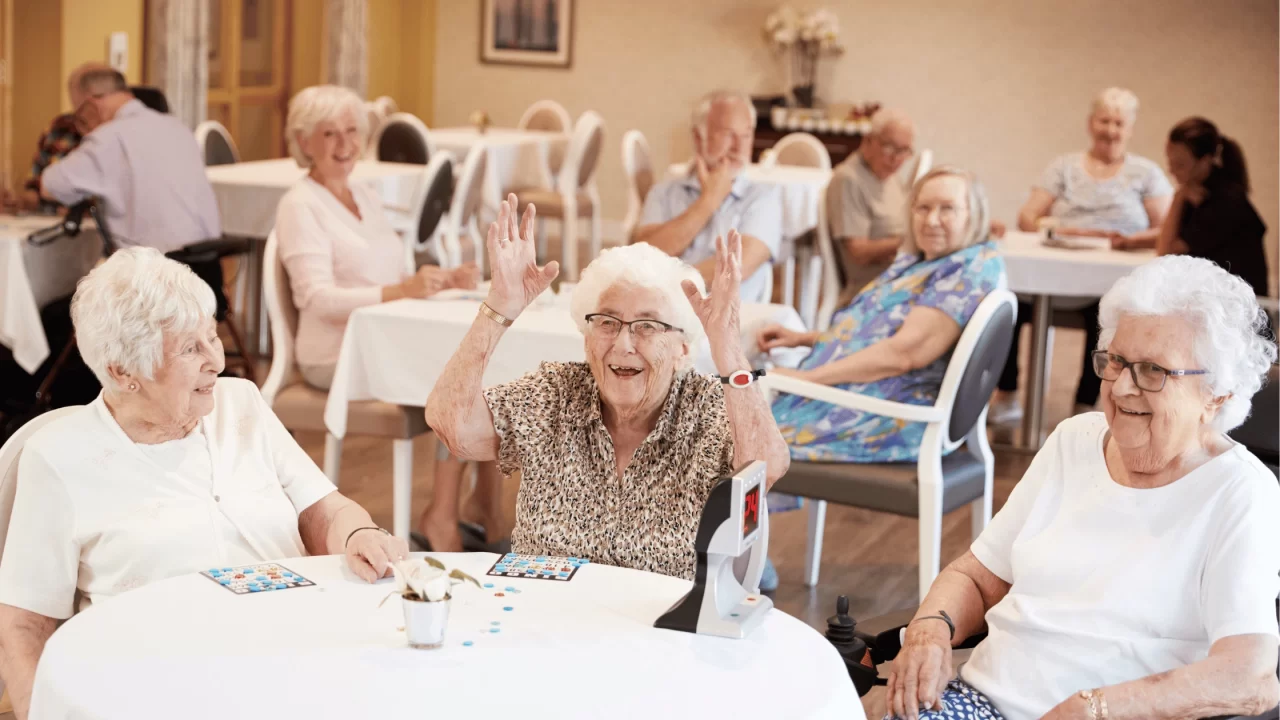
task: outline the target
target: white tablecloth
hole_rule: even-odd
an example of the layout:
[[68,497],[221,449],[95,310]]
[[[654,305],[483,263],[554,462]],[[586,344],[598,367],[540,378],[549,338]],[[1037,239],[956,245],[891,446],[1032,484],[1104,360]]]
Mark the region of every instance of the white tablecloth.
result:
[[[274,227],[277,207],[281,198],[306,173],[290,158],[208,167],[206,172],[217,199],[224,234],[239,237],[266,238]],[[350,181],[374,185],[385,204],[395,207],[409,208],[425,168],[419,165],[370,161],[358,161]]]
[[[476,317],[479,306],[479,294],[453,292],[443,296],[471,298],[455,300],[404,300],[361,308],[350,316],[326,405],[325,425],[339,439],[345,435],[348,402],[372,399],[407,406],[423,406],[431,390]],[[541,361],[584,361],[584,339],[568,312],[568,298],[548,295],[523,312],[506,332],[488,364],[483,380],[486,387],[508,382],[537,369]],[[753,356],[755,332],[766,324],[777,322],[797,331],[806,329],[795,309],[784,305],[744,304],[741,319],[745,350],[755,365],[766,358]],[[695,358],[695,369],[701,372],[715,371],[705,339]],[[797,353],[772,353],[774,363],[794,366],[808,350],[803,348]]]
[[[864,718],[862,707],[836,651],[819,633],[775,608],[752,635],[739,641],[655,629],[652,622],[691,586],[686,580],[599,565],[586,565],[567,583],[482,576],[498,556],[488,554],[436,556],[495,586],[485,591],[469,586],[455,590],[445,644],[434,651],[407,648],[399,598],[379,604],[394,589],[391,580],[369,585],[355,579],[336,556],[282,560],[280,564],[316,582],[317,586],[237,596],[197,573],[159,582],[97,604],[62,626],[47,643],[35,677],[31,720],[222,718],[632,718]],[[495,597],[509,586],[521,591]]]
[[51,301],[74,293],[75,283],[90,270],[101,254],[101,238],[90,224],[75,238],[60,238],[46,246],[34,247],[24,242],[29,233],[55,225],[60,219],[50,216],[34,216],[18,217],[0,214],[0,343],[12,351],[16,362],[27,372],[34,372],[51,353],[40,317],[40,309]]
[[[817,226],[821,200],[832,175],[832,171],[815,168],[791,166],[770,166],[751,164],[744,169],[745,176],[753,182],[775,186],[780,189],[783,218],[783,236],[785,240],[791,240],[802,235]],[[674,163],[668,167],[668,179],[679,177],[687,173],[688,163]]]
[[1116,280],[1155,257],[1153,250],[1121,251],[1106,249],[1077,250],[1043,246],[1041,234],[1011,231],[998,244],[1005,261],[1009,290],[1017,293],[1073,297],[1099,297],[1109,290]]
[[484,200],[487,221],[494,218],[505,193],[517,189],[532,187],[554,188],[554,183],[547,170],[549,160],[553,155],[563,157],[569,141],[569,135],[555,132],[504,128],[490,128],[483,134],[470,127],[432,128],[429,132],[432,143],[437,149],[446,150],[454,155],[459,168],[473,146],[483,140],[487,152]]

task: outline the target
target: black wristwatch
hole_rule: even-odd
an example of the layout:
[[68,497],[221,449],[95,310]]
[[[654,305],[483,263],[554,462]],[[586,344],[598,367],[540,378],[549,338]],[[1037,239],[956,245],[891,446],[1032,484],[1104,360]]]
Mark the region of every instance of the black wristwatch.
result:
[[744,388],[750,385],[757,379],[766,375],[766,371],[763,368],[758,370],[742,370],[736,371],[727,376],[717,376],[722,383],[737,388]]

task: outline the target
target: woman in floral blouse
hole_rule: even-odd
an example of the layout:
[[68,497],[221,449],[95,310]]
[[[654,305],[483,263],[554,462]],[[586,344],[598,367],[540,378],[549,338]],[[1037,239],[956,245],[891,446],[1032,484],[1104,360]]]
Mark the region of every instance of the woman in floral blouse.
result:
[[[800,333],[775,326],[760,331],[759,346],[764,352],[776,347],[812,346],[813,350],[796,370],[771,371],[885,400],[924,405],[935,402],[953,347],[981,300],[999,284],[1005,268],[994,244],[988,240],[988,204],[981,186],[969,172],[941,166],[928,174],[912,188],[908,203],[910,220],[901,250],[890,267],[834,317],[827,332]],[[773,413],[795,459],[811,461],[888,462],[916,460],[925,426],[791,395],[782,395],[774,402]]]
[[703,282],[696,270],[644,243],[605,251],[583,273],[569,307],[585,337],[586,363],[547,363],[521,379],[485,390],[481,385],[485,368],[507,327],[558,273],[557,262],[537,267],[532,232],[535,210],[529,205],[518,229],[512,195],[489,230],[486,248],[494,271],[488,298],[427,401],[426,420],[457,458],[498,461],[504,473],[522,472],[512,551],[586,557],[593,561],[692,579],[695,559],[693,543],[701,511],[714,483],[751,461],[765,460],[769,485],[786,473],[790,457],[763,396],[756,388],[725,386],[720,378],[693,373],[692,354],[705,331],[720,376],[750,369],[739,339],[739,287],[741,280],[741,238],[735,230],[717,244],[717,267],[709,298],[702,295]]

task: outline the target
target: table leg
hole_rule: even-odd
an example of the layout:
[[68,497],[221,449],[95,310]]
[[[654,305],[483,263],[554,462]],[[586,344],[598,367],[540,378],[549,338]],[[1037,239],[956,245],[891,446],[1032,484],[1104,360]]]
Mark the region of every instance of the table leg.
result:
[[1048,345],[1051,317],[1051,297],[1047,295],[1036,295],[1033,302],[1031,362],[1028,373],[1026,413],[1024,417],[1022,447],[1034,451],[1039,449],[1043,424],[1044,403],[1047,386],[1047,367]]

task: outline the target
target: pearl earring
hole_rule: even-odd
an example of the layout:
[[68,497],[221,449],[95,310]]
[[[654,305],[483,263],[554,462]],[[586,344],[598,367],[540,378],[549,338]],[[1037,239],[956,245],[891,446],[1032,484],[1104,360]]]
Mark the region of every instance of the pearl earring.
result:
[[137,388],[136,384],[132,384],[132,382],[129,386],[129,390],[131,390],[132,391],[137,389]]

